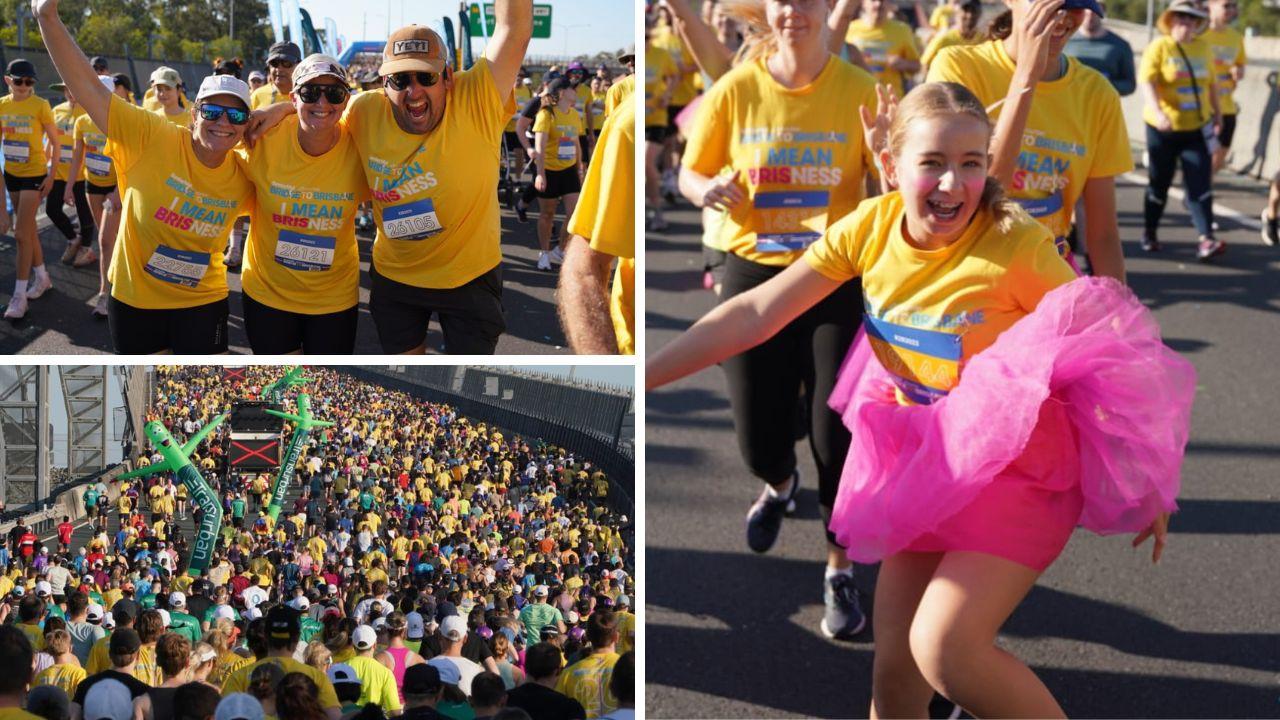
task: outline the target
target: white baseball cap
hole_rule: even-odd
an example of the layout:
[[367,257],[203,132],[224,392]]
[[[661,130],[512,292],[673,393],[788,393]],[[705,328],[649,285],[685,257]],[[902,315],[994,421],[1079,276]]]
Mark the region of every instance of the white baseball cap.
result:
[[161,608],[156,610],[161,616],[163,623],[163,627],[169,627],[171,624],[171,618],[170,613],[166,610]]
[[196,97],[197,102],[219,95],[229,95],[240,99],[244,104],[247,110],[250,106],[250,89],[247,83],[231,75],[210,75],[203,79]]
[[288,603],[290,606],[299,611],[306,611],[310,606],[309,600],[304,596],[298,596]]
[[169,606],[176,608],[183,608],[186,604],[186,597],[184,593],[178,591],[170,592],[169,599]]
[[355,630],[352,636],[353,644],[357,650],[367,650],[375,646],[377,641],[376,631],[368,625],[360,625]]
[[410,639],[419,639],[423,637],[425,633],[425,626],[423,616],[414,610],[406,615],[406,636]]
[[100,604],[94,603],[90,603],[87,607],[86,612],[86,616],[89,621],[93,622],[102,620],[104,616],[104,609]]
[[362,684],[362,681],[352,666],[346,663],[338,663],[330,666],[327,671],[327,675],[330,681],[335,685],[345,683]]
[[465,621],[461,616],[455,615],[451,615],[443,620],[440,626],[439,631],[441,635],[452,642],[458,642],[464,639],[467,633],[467,626]]
[[233,620],[235,619],[235,610],[228,605],[220,605],[215,608],[212,616],[214,620],[222,618]]
[[43,597],[51,596],[52,594],[51,584],[46,581],[40,581],[36,583],[35,590],[36,595]]

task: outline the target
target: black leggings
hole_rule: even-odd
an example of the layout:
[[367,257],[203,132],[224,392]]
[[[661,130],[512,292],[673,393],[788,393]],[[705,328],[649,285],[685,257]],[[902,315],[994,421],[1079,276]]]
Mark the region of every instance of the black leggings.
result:
[[1154,236],[1159,225],[1178,163],[1181,159],[1187,205],[1198,234],[1202,237],[1213,238],[1212,179],[1211,157],[1204,136],[1200,130],[1162,132],[1147,124],[1146,128],[1149,180],[1144,206],[1144,226],[1148,235]]
[[[840,417],[826,405],[840,367],[861,323],[863,304],[859,280],[846,283],[764,343],[721,363],[726,373],[740,451],[752,474],[772,484],[784,481],[794,472],[797,462],[795,443],[799,433],[798,401],[803,399],[810,445],[818,471],[819,502],[827,516],[833,506],[851,438]],[[726,260],[722,297],[723,301],[754,288],[780,273],[785,268],[761,265],[730,254]],[[834,544],[834,537],[828,530],[827,539]]]
[[[66,188],[66,180],[55,180],[47,199],[45,211],[47,216],[68,241],[76,236],[74,227],[70,219],[63,210],[64,206],[63,199]],[[81,180],[72,184],[76,211],[80,226],[79,236],[82,245],[87,246],[92,243],[95,227],[93,218],[86,196],[85,181]]]

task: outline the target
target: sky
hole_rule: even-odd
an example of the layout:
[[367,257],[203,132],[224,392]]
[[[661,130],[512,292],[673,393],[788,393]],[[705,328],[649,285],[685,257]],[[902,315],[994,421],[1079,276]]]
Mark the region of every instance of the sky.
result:
[[[552,34],[550,39],[535,39],[530,41],[529,54],[563,56],[567,50],[570,55],[594,54],[601,51],[611,52],[635,44],[635,0],[535,0],[536,4],[552,4]],[[299,0],[299,5],[310,13],[317,28],[322,28],[326,17],[332,18],[348,42],[360,40],[386,40],[389,13],[391,29],[416,22],[424,24],[437,21],[446,14],[456,17],[458,5],[457,0],[368,0],[358,3],[347,0]]]

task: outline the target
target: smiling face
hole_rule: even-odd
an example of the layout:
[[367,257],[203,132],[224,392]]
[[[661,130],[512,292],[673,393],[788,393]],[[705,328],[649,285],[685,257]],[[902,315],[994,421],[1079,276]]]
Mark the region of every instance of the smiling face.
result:
[[900,191],[905,207],[908,234],[919,246],[931,248],[945,247],[959,238],[979,208],[986,183],[990,127],[979,119],[963,113],[945,113],[913,119],[904,128],[895,154],[889,150],[882,151],[881,156],[888,178]]
[[765,6],[767,24],[775,36],[780,42],[793,45],[820,40],[830,6],[826,0],[767,0]]
[[19,101],[24,100],[30,97],[34,94],[34,84],[19,84],[29,82],[31,78],[15,78],[10,76],[6,76],[5,80],[10,92],[13,96],[14,100]]
[[[300,125],[304,132],[324,132],[336,127],[346,107],[348,100],[344,99],[342,103],[334,105],[322,92],[315,103],[304,103],[296,89],[291,96],[298,115]],[[304,87],[344,86],[337,78],[330,76],[321,76],[305,82]],[[298,406],[303,407],[301,401]]]
[[194,139],[213,153],[224,153],[230,151],[239,143],[248,125],[236,125],[231,123],[225,112],[215,121],[207,121],[200,115],[200,106],[207,104],[238,108],[248,111],[248,106],[238,97],[231,95],[215,95],[206,98],[192,108],[193,123],[192,127]]
[[1202,21],[1196,16],[1176,12],[1171,14],[1169,25],[1170,31],[1170,36],[1177,42],[1188,42],[1194,38],[1198,32]]
[[391,103],[394,118],[401,129],[412,134],[427,134],[438,126],[443,117],[449,91],[452,87],[452,75],[447,72],[439,78],[433,86],[426,87],[419,83],[414,72],[409,85],[402,90],[396,90],[390,82],[385,84],[384,91]]

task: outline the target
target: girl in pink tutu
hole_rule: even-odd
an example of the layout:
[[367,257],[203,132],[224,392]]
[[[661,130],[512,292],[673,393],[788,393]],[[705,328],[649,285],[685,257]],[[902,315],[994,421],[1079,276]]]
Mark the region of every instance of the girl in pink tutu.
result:
[[1064,712],[1030,668],[994,644],[1000,627],[1063,548],[1077,524],[1099,533],[1138,532],[1134,546],[1154,535],[1153,561],[1159,561],[1176,496],[1194,389],[1194,369],[1162,344],[1155,321],[1129,290],[1110,278],[1078,278],[1056,250],[1050,232],[1010,201],[988,172],[991,123],[978,98],[958,84],[930,82],[913,90],[897,107],[881,98],[882,115],[865,123],[888,184],[897,190],[862,202],[779,276],[720,305],[646,363],[646,383],[652,389],[761,343],[852,277],[861,277],[865,306],[864,328],[851,349],[829,402],[853,434],[830,527],[855,562],[882,562],[876,589],[872,717],[925,717],[932,692],[938,691],[977,716],[1060,717]]

